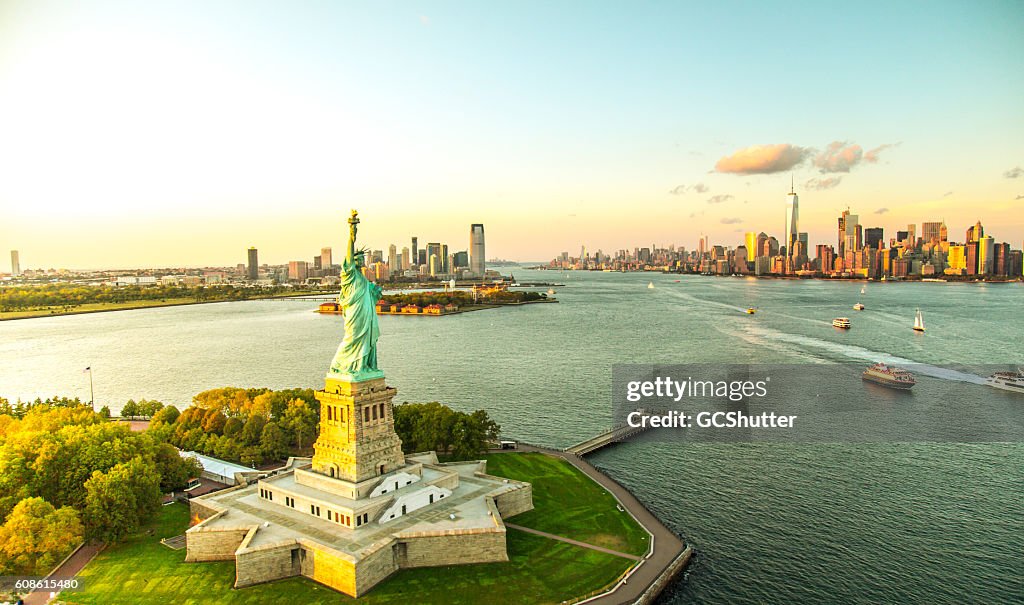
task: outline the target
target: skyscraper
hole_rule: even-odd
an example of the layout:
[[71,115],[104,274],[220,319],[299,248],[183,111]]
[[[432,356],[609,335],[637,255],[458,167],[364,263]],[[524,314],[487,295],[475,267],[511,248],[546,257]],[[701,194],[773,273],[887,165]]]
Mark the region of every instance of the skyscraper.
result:
[[290,261],[289,264],[288,275],[288,279],[291,280],[305,281],[308,276],[308,263],[305,261]]
[[758,248],[757,244],[758,240],[758,235],[754,232],[745,232],[745,248],[748,262],[753,262],[757,254]]
[[332,247],[322,247],[320,258],[321,258],[321,267],[324,269],[329,269],[333,263],[332,260]]
[[469,257],[470,271],[474,276],[483,277],[485,273],[485,247],[484,228],[483,224],[471,224]]
[[968,228],[966,234],[966,243],[976,242],[980,241],[984,236],[984,229],[979,220],[974,226]]
[[410,255],[410,249],[407,247],[403,247],[401,256],[402,258],[401,268],[403,272],[409,269],[411,264],[415,264]]
[[259,276],[258,253],[256,247],[250,247],[248,251],[247,278],[250,280],[257,280]]
[[19,252],[16,250],[11,250],[11,258],[12,276],[16,277],[21,275],[20,263]]
[[845,254],[846,230],[847,219],[850,215],[849,207],[842,212],[842,213],[838,220],[838,238],[837,249],[839,258],[843,258]]
[[411,239],[411,255],[410,257],[412,265],[423,264],[419,261],[420,255],[418,248],[418,238],[414,236]]
[[400,265],[399,267],[397,248],[395,244],[391,244],[389,247],[388,262],[388,267],[391,272],[397,272],[401,270]]
[[795,256],[795,250],[798,239],[799,229],[799,212],[798,197],[794,189],[791,180],[791,192],[787,193],[785,243],[786,241],[786,272],[792,271],[792,261]]
[[865,231],[865,247],[870,248],[877,249],[884,238],[884,230],[880,227],[876,227],[874,228],[867,228]]
[[922,228],[922,238],[925,244],[932,243],[937,243],[943,241],[942,232],[943,223],[939,222],[923,222],[921,226]]

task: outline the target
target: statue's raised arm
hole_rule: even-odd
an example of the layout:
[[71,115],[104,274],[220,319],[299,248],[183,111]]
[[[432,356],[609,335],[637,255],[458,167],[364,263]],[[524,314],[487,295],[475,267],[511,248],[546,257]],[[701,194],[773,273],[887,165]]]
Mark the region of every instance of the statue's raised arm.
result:
[[344,314],[345,335],[333,361],[329,373],[336,377],[340,375],[353,381],[358,381],[383,377],[383,373],[377,368],[376,343],[379,336],[379,327],[376,312],[376,304],[381,295],[381,289],[363,275],[364,253],[356,248],[357,226],[359,222],[357,211],[353,210],[349,220],[349,237],[346,258],[340,274],[341,288],[338,299]]

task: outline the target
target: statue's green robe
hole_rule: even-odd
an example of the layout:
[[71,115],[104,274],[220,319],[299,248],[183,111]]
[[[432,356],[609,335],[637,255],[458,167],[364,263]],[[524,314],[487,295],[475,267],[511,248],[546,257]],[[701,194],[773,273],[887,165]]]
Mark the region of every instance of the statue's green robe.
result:
[[377,366],[376,344],[380,333],[375,307],[382,294],[381,288],[367,279],[355,261],[346,260],[341,267],[341,290],[339,294],[339,303],[343,309],[345,334],[332,363],[330,372],[349,375],[357,379],[379,374]]

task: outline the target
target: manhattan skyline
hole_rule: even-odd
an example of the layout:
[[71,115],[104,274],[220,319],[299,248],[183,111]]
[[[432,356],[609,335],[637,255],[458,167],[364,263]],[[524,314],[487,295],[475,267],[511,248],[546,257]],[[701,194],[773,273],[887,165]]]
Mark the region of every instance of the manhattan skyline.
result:
[[271,4],[172,4],[7,2],[0,11],[0,159],[9,170],[0,184],[0,249],[21,250],[23,269],[235,265],[239,250],[255,244],[266,258],[287,258],[311,246],[340,245],[346,212],[355,206],[368,220],[366,242],[398,242],[412,232],[433,233],[439,241],[463,241],[466,222],[486,223],[488,255],[527,261],[546,259],[584,243],[591,249],[617,250],[647,241],[695,248],[700,234],[735,247],[749,230],[784,236],[785,196],[793,179],[800,202],[800,229],[813,241],[832,241],[835,216],[846,206],[858,208],[862,223],[888,228],[934,219],[958,226],[981,220],[1018,248],[1024,236],[1024,117],[1021,113],[1024,10],[1013,4],[858,5],[856,12],[811,4],[623,7],[575,4],[363,6],[303,5],[302,12]]

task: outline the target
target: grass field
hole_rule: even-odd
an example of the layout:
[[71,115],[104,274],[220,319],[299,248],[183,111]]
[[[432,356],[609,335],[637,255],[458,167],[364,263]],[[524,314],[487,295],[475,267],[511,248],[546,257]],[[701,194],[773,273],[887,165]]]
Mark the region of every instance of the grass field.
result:
[[617,502],[613,496],[572,465],[539,453],[503,453],[486,455],[489,474],[530,482],[533,486],[534,510],[516,516],[509,521],[516,524],[626,553],[642,556],[648,552],[649,536],[628,513],[617,510]]
[[[292,578],[238,590],[231,589],[234,579],[234,563],[184,563],[185,550],[174,551],[158,543],[161,538],[182,534],[190,522],[188,507],[177,504],[162,508],[155,520],[143,531],[101,553],[80,575],[86,587],[82,592],[61,594],[68,603],[82,605],[129,603],[142,605],[239,604],[285,603],[298,604],[353,603],[376,605],[421,604],[452,605],[557,603],[599,590],[614,581],[634,563],[627,559],[510,529],[507,538],[510,562],[504,563],[402,570],[356,600],[304,578]],[[535,482],[535,506],[549,515],[536,511],[514,517],[515,523],[583,541],[610,535],[628,526],[620,516],[630,520],[631,528],[616,546],[605,546],[639,554],[647,549],[635,535],[644,533],[625,513],[619,513],[611,496],[563,461],[538,454],[501,454],[490,457],[488,472]]]

